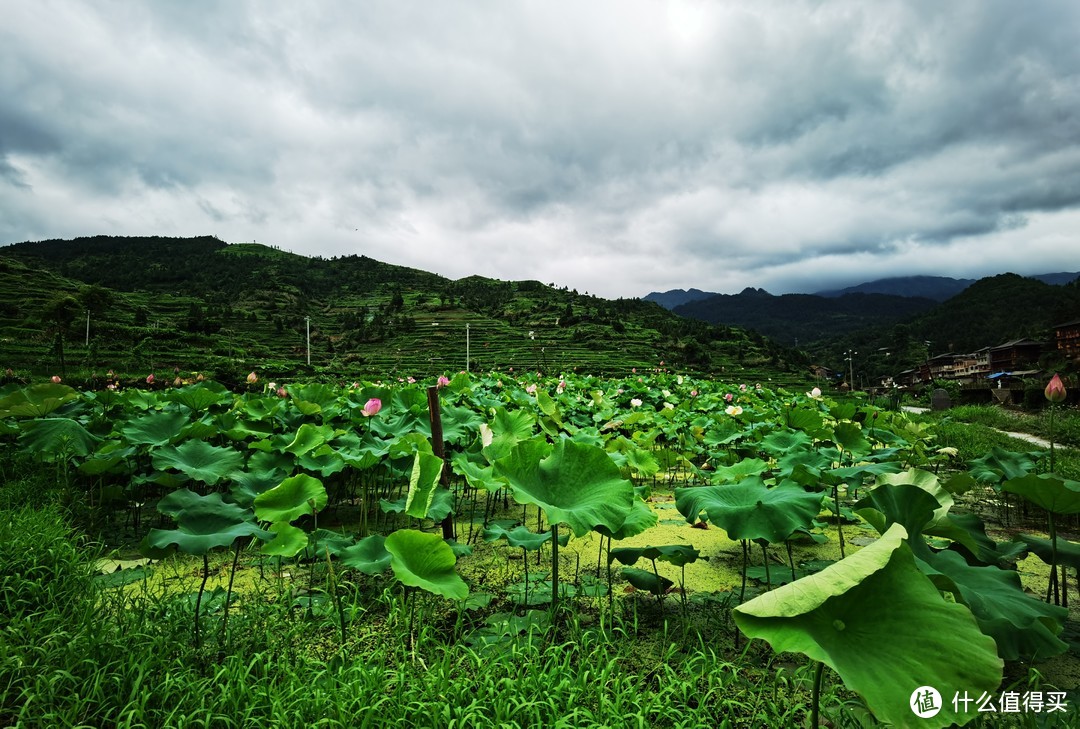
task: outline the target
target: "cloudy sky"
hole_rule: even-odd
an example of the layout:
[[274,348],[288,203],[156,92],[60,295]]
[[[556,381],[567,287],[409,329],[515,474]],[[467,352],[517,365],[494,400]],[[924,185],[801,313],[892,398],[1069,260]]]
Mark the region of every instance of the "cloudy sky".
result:
[[612,298],[687,287],[732,293],[751,285],[775,292],[810,291],[890,276],[924,274],[958,276],[1080,270],[1080,3],[1070,0],[720,2],[621,0],[429,2],[145,1],[0,0],[0,243],[91,235],[215,235],[229,242],[255,241],[314,256],[358,254],[447,275],[541,280]]

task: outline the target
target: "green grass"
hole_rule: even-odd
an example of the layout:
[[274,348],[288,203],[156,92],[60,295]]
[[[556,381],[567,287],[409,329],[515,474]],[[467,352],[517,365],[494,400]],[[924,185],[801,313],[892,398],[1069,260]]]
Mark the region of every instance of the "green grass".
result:
[[[341,646],[335,621],[292,609],[282,596],[269,593],[239,603],[227,637],[218,634],[213,610],[206,618],[209,638],[199,650],[192,646],[188,595],[93,588],[91,581],[93,551],[75,541],[56,508],[0,512],[5,548],[0,557],[0,574],[10,576],[4,590],[9,621],[0,635],[0,726],[400,726],[638,726],[645,727],[788,726],[804,722],[809,703],[808,670],[791,664],[776,668],[762,645],[731,654],[717,635],[681,640],[662,631],[639,632],[635,623],[602,630],[573,613],[560,628],[535,631],[489,645],[464,643],[476,619],[467,615],[446,623],[445,603],[423,600],[411,631],[399,598],[384,592],[372,609],[377,617],[350,627],[350,641]],[[834,713],[844,700],[833,685],[824,702]]]

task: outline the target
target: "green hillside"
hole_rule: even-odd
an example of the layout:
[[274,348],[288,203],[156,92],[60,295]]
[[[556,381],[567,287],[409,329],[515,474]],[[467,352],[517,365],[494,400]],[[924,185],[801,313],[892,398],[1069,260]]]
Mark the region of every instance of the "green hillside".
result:
[[[232,381],[255,369],[271,377],[426,377],[466,369],[530,369],[620,374],[635,368],[675,367],[755,380],[799,383],[805,379],[805,362],[756,333],[679,318],[656,304],[636,299],[607,300],[531,281],[506,282],[474,276],[456,281],[419,270],[386,264],[360,255],[329,259],[301,256],[258,244],[228,244],[211,237],[178,239],[98,237],[14,244],[0,249],[0,340],[4,367],[35,375],[59,373],[79,377],[112,369],[133,376],[206,373]],[[307,331],[310,324],[310,363],[308,367]]]

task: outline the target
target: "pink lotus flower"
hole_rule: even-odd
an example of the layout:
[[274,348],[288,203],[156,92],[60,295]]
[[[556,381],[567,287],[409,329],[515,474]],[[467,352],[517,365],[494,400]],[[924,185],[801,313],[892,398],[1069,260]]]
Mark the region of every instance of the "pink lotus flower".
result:
[[695,389],[690,392],[691,397],[695,397],[698,395],[698,391]]
[[739,388],[740,392],[744,392],[747,390],[747,386],[744,382],[744,384],[740,384]]
[[734,397],[732,393],[729,393],[725,394],[725,401],[729,403],[732,402],[732,401]]
[[636,368],[632,368],[632,374],[636,374]]
[[52,376],[51,380],[53,384],[60,384],[62,380],[59,376],[55,375],[53,376]]
[[440,376],[437,381],[437,388],[441,388],[450,385],[450,380],[445,376]]
[[280,397],[284,398],[288,396],[288,393],[285,387],[281,387],[277,389],[276,394]]
[[529,384],[525,389],[526,392],[531,395],[535,394],[537,390],[537,386],[534,384]]
[[1065,400],[1067,392],[1062,381],[1057,373],[1055,373],[1043,392],[1046,399],[1052,403],[1059,403]]
[[258,380],[258,375],[253,371],[247,376],[246,380],[248,384],[255,384]]
[[414,384],[416,381],[414,377],[411,376],[407,377],[406,382],[410,384]]
[[153,373],[151,373],[151,374],[147,376],[146,380],[145,380],[148,385],[153,385],[155,381],[155,377]]
[[380,399],[376,398],[370,398],[362,409],[361,414],[366,417],[370,417],[376,415],[381,410],[382,404]]

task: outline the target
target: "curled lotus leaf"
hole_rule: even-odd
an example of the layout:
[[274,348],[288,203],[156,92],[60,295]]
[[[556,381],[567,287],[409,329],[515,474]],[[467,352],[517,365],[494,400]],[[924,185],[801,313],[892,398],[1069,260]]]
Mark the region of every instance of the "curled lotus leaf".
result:
[[[861,695],[878,720],[901,726],[912,726],[911,696],[918,687],[935,686],[944,698],[959,692],[996,692],[1002,678],[1004,665],[993,639],[983,633],[968,607],[944,599],[931,581],[917,569],[915,557],[905,542],[907,534],[902,524],[893,524],[880,539],[823,570],[763,594],[734,609],[735,622],[745,635],[767,641],[776,652],[799,652],[831,667],[851,690]],[[920,719],[918,726],[939,727],[966,723],[977,716],[977,707],[955,707],[946,699],[936,717]]]

